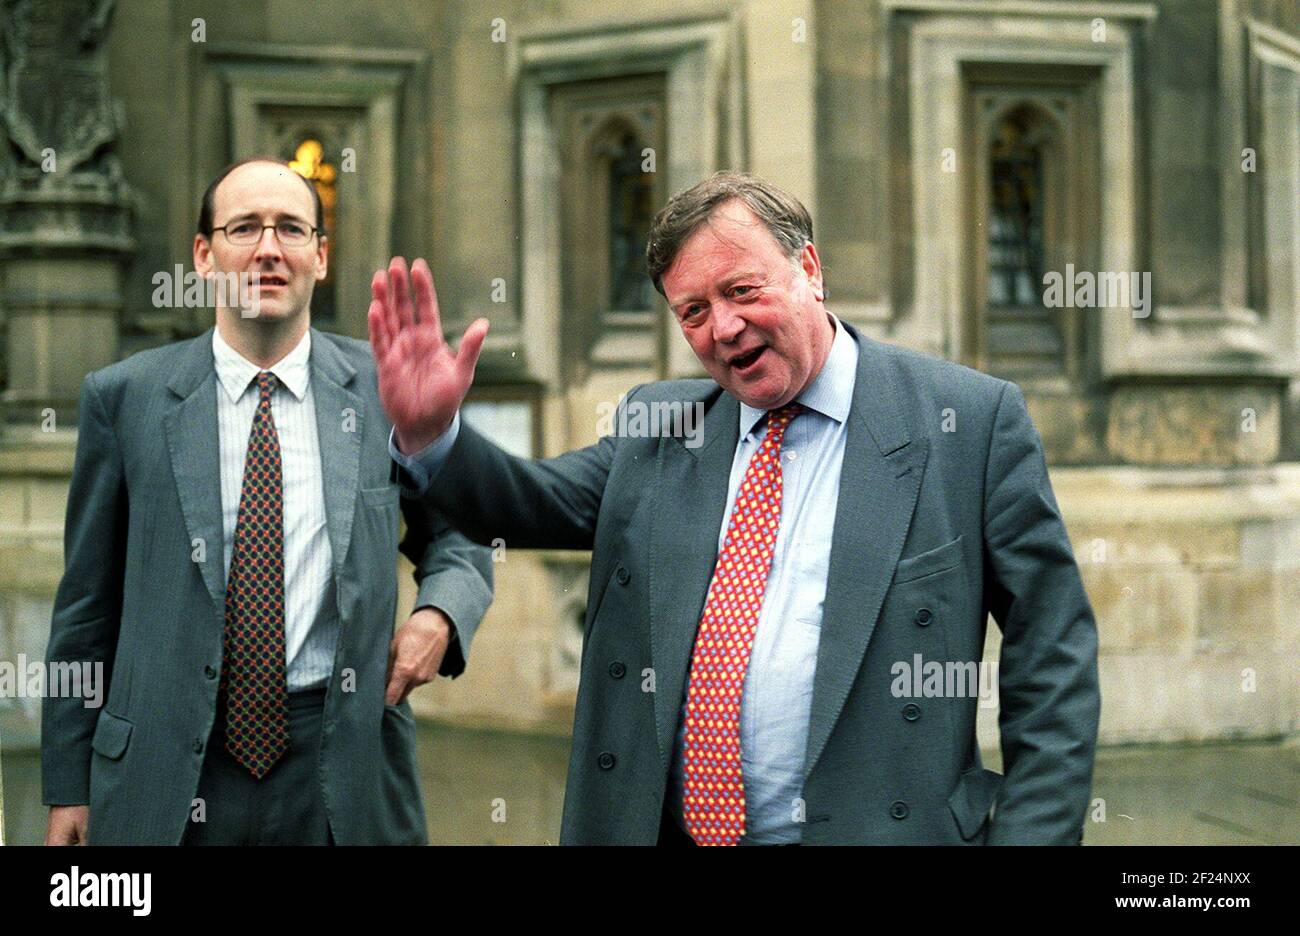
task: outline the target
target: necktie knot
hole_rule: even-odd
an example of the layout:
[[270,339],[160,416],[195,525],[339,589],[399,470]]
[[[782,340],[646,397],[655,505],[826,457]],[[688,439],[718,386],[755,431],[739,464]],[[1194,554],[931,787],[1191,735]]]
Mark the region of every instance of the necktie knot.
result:
[[790,422],[805,409],[801,404],[792,402],[782,407],[768,412],[768,429],[767,440],[770,445],[779,445]]
[[260,399],[264,401],[269,400],[272,394],[278,385],[278,380],[274,373],[267,371],[260,371],[256,377]]
[[769,424],[781,423],[782,425],[786,425],[796,416],[805,410],[801,403],[791,402],[777,409],[768,412]]

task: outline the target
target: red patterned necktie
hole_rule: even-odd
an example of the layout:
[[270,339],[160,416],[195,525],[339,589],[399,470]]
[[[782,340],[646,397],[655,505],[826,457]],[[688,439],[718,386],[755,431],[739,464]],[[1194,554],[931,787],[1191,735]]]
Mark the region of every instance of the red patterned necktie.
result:
[[226,595],[222,679],[221,691],[226,701],[225,747],[257,780],[265,776],[289,747],[284,622],[283,496],[280,449],[270,401],[278,382],[273,373],[262,371],[257,376],[259,399],[252,426],[246,458]]
[[751,457],[737,493],[700,622],[690,670],[686,717],[683,814],[688,834],[700,845],[734,845],[745,832],[745,805],[740,738],[740,718],[743,687],[780,524],[782,492],[781,445],[787,425],[803,408],[796,403],[768,413],[768,429],[764,441]]

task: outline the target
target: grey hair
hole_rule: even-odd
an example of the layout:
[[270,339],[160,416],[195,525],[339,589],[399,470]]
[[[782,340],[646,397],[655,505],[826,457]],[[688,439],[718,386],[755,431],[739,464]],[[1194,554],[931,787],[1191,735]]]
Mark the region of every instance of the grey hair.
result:
[[798,199],[774,185],[746,172],[721,171],[672,197],[654,218],[648,235],[646,253],[647,272],[657,290],[663,295],[662,276],[672,264],[685,243],[712,215],[723,204],[736,199],[746,205],[763,224],[789,258],[796,263],[806,244],[813,242],[813,228],[810,214]]

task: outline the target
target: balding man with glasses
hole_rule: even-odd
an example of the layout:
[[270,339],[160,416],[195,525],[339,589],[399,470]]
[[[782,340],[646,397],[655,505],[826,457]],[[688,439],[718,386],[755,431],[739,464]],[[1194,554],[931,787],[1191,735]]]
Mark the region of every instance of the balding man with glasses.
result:
[[[88,376],[81,395],[78,444],[65,529],[65,573],[56,598],[47,657],[50,663],[101,663],[110,677],[102,711],[70,698],[46,698],[43,711],[42,758],[44,802],[51,807],[47,843],[249,844],[424,843],[426,828],[415,764],[415,725],[406,695],[438,674],[457,676],[492,594],[490,557],[439,520],[400,504],[388,457],[389,424],[379,404],[374,360],[366,343],[311,328],[311,294],[328,270],[321,200],[313,185],[279,160],[259,157],[228,166],[205,191],[192,252],[196,271],[209,280],[236,279],[241,289],[218,300],[215,327],[197,338],[144,352]],[[418,594],[412,616],[394,633],[397,590],[394,558],[399,548],[414,562]],[[398,544],[401,514],[408,516],[408,536]]]

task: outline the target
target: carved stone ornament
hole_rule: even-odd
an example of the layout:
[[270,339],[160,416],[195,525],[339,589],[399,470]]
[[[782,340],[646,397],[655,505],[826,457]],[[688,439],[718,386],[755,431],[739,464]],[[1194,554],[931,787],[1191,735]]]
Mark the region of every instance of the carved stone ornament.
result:
[[75,175],[97,174],[118,181],[122,177],[116,159],[109,150],[122,122],[109,93],[105,47],[109,22],[117,0],[4,0],[3,89],[0,99],[0,116],[9,144],[10,171],[26,178],[41,170],[52,150],[58,171],[42,171],[48,184]]

